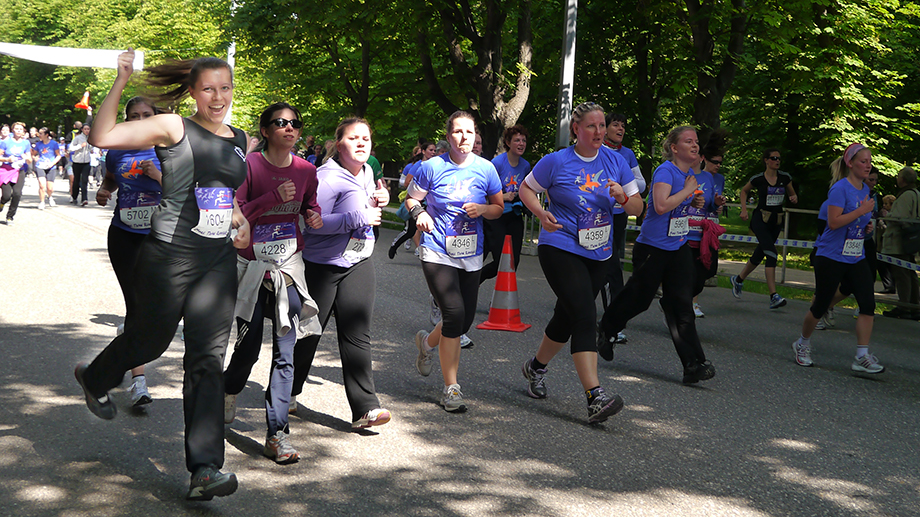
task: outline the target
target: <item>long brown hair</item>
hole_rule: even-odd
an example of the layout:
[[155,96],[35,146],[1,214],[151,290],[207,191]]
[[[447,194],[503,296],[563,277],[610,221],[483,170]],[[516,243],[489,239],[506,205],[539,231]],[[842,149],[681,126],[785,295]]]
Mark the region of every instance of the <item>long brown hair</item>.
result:
[[194,86],[203,70],[226,68],[231,73],[231,83],[233,79],[233,71],[229,64],[222,59],[213,57],[203,57],[198,59],[170,61],[163,64],[147,68],[147,85],[157,89],[165,89],[166,91],[156,96],[156,101],[171,104],[176,104],[189,93],[189,88]]

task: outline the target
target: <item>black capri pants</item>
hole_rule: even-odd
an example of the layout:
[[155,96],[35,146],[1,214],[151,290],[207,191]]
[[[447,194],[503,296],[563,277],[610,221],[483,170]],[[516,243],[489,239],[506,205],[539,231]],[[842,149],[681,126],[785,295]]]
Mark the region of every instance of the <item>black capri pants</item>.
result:
[[778,220],[778,215],[774,213],[769,216],[768,222],[764,222],[761,210],[754,210],[751,219],[750,229],[751,228],[758,240],[758,245],[749,260],[755,266],[760,264],[766,256],[765,267],[770,267],[775,268],[777,264],[777,251],[775,245],[777,239],[782,230],[782,227]]
[[824,256],[816,256],[814,260],[815,288],[815,299],[809,310],[815,318],[821,318],[827,311],[839,285],[842,291],[852,289],[852,294],[858,304],[860,314],[871,315],[875,312],[874,281],[871,275],[869,261],[865,258],[854,264],[840,262]]
[[480,270],[472,271],[467,271],[448,265],[422,261],[422,269],[432,295],[441,311],[442,317],[442,335],[447,338],[458,338],[468,331],[474,321],[478,298]]
[[[595,298],[606,280],[608,262],[589,259],[549,245],[539,245],[538,256],[547,282],[557,297],[553,315],[543,332],[554,342],[565,343],[571,338],[571,353],[586,352],[596,352],[596,309]],[[618,260],[615,256],[607,260]]]

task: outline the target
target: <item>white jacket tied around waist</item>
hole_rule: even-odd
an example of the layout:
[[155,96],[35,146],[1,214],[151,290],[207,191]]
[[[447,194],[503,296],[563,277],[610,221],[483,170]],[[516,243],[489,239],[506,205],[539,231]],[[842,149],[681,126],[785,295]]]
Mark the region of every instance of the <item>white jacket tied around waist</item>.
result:
[[303,300],[296,330],[298,339],[308,336],[322,334],[322,328],[318,319],[318,306],[310,296],[305,282],[303,261],[301,253],[296,253],[279,266],[258,260],[249,260],[238,255],[238,290],[234,316],[247,321],[251,321],[265,274],[269,272],[275,296],[275,321],[279,323],[276,333],[279,337],[286,335],[291,329],[293,325],[289,318],[289,303],[285,279],[282,272],[287,274],[293,281],[298,293]]

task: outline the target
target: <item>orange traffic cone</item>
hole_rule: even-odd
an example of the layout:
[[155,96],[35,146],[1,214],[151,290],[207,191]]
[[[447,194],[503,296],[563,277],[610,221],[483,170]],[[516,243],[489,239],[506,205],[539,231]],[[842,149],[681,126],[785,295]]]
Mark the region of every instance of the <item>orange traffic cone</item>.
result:
[[85,109],[89,109],[89,92],[85,91],[81,100],[81,101],[76,104],[75,103],[75,108]]
[[515,271],[512,254],[511,235],[506,235],[500,260],[499,267],[488,320],[477,326],[478,329],[522,332],[531,327],[531,325],[522,323],[520,317]]

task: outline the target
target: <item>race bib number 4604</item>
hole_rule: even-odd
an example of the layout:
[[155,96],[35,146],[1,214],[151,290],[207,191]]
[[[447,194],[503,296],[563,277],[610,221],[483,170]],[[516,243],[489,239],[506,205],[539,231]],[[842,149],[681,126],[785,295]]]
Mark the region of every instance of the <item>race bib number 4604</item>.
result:
[[195,194],[199,212],[199,220],[198,225],[192,228],[192,232],[207,238],[222,239],[228,237],[230,233],[233,204],[233,189],[225,187],[215,187],[211,188],[195,188]]

